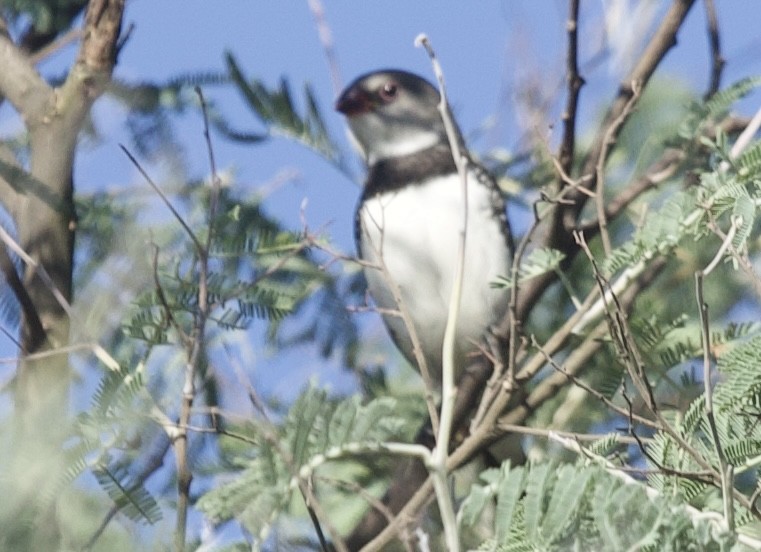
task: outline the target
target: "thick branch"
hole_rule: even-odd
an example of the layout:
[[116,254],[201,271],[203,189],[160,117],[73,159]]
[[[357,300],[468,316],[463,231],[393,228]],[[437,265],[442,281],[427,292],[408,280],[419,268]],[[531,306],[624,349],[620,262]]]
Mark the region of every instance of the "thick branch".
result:
[[96,72],[110,73],[116,61],[118,40],[121,32],[122,17],[124,9],[124,0],[91,0],[89,4],[85,19],[85,36],[77,58],[77,65],[82,64],[91,71]]
[[579,75],[578,60],[578,24],[579,0],[569,0],[569,18],[567,22],[568,41],[567,64],[567,102],[562,117],[564,125],[563,130],[563,137],[558,158],[564,174],[571,175],[575,150],[576,116],[580,90],[585,80]]
[[0,33],[0,94],[6,98],[23,117],[27,125],[31,125],[35,120],[39,120],[53,102],[53,90],[38,73],[25,53],[15,46],[7,34]]
[[[0,37],[0,63],[7,62],[15,75],[8,76],[8,71],[0,71],[0,92],[6,93],[23,117],[30,133],[31,151],[30,172],[32,177],[46,187],[49,193],[63,202],[63,209],[55,209],[39,196],[27,193],[19,208],[16,219],[20,244],[25,251],[49,273],[57,289],[70,301],[74,228],[72,171],[78,134],[90,107],[102,91],[112,71],[125,0],[94,0],[89,4],[85,20],[84,37],[77,60],[61,89],[53,90],[44,82],[23,54],[4,38]],[[34,271],[27,266],[25,284],[47,331],[56,334],[49,343],[53,346],[64,345],[68,338],[68,327],[60,324],[65,317],[51,291],[36,278]],[[29,353],[33,353],[35,348],[26,347],[30,343],[42,343],[46,340],[27,327],[22,327],[22,340]],[[22,82],[14,82],[14,76]]]

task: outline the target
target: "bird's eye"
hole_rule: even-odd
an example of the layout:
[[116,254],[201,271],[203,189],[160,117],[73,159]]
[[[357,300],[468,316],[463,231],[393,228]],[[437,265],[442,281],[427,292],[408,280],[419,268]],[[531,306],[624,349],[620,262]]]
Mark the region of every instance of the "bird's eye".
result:
[[397,93],[397,87],[396,83],[392,82],[388,82],[381,88],[380,92],[380,96],[385,102],[389,102],[393,100]]

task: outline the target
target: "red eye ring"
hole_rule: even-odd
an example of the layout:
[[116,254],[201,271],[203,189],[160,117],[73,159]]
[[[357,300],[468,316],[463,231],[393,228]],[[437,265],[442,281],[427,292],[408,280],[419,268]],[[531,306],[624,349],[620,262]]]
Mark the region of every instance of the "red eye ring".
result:
[[386,102],[390,102],[396,97],[398,89],[396,82],[391,81],[383,85],[379,92],[380,97]]

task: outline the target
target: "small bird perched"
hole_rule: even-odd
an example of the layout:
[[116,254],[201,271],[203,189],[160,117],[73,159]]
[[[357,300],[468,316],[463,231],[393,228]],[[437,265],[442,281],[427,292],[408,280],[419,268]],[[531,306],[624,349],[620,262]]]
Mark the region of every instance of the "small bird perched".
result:
[[[385,324],[398,348],[413,365],[417,366],[409,322],[432,378],[436,383],[441,379],[442,347],[453,283],[458,261],[458,243],[464,208],[462,187],[438,105],[441,98],[436,88],[420,76],[400,70],[383,70],[362,75],[346,88],[336,102],[336,109],[347,117],[349,128],[366,161],[368,174],[355,216],[355,238],[360,258],[368,262],[364,269],[370,294],[382,312]],[[511,261],[511,242],[504,201],[494,180],[484,169],[468,159],[467,218],[464,281],[456,336],[455,365],[459,374],[464,369],[467,355],[476,350],[488,331],[506,312],[508,301],[507,293],[491,286],[497,277],[508,273]]]

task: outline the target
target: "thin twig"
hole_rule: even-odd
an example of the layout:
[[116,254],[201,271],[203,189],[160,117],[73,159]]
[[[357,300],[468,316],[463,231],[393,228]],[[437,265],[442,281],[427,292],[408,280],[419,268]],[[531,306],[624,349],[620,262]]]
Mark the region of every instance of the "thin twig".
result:
[[[717,485],[731,493],[736,501],[746,508],[751,510],[747,497],[743,493],[736,489],[722,485],[722,481],[732,476],[731,468],[725,473],[716,470],[693,445],[689,443],[686,437],[672,426],[664,417],[656,401],[653,389],[644,370],[645,365],[628,323],[625,309],[617,294],[610,294],[610,312],[606,312],[611,334],[618,350],[620,358],[626,367],[630,377],[660,427],[660,431],[667,435],[697,463],[699,467],[709,473],[711,477],[711,483]],[[597,269],[594,259],[582,236],[576,235],[582,249],[586,252],[592,265],[598,285],[609,290],[609,286]],[[665,466],[660,467],[666,472],[672,469]],[[643,446],[643,451],[647,454],[646,450]],[[674,475],[683,475],[676,472]],[[649,454],[648,459],[653,460]]]
[[[332,525],[330,518],[324,510],[314,494],[312,480],[311,476],[308,481],[300,483],[300,487],[306,508],[318,538],[322,552],[327,552],[331,549],[323,532],[320,520],[322,518],[325,525],[331,527],[330,532],[337,535],[337,531]],[[345,547],[339,545],[334,548],[339,552],[348,552]]]
[[348,490],[352,494],[358,495],[370,505],[374,509],[380,512],[389,522],[393,520],[394,514],[389,508],[368,491],[361,485],[354,482],[321,475],[314,478],[325,482],[336,487],[341,487]]
[[[511,424],[500,422],[498,427],[502,432],[518,433],[531,436],[550,439],[554,435],[558,435],[581,442],[596,442],[614,435],[617,443],[629,445],[636,444],[636,440],[632,437],[618,433],[607,433],[603,434],[585,433],[579,433],[548,429],[525,426],[526,425]],[[645,442],[650,442],[651,439],[644,438]]]
[[381,243],[377,244],[373,242],[370,244],[380,264],[370,264],[371,267],[380,270],[384,280],[391,292],[398,311],[395,315],[401,317],[411,342],[413,354],[425,386],[425,398],[428,411],[434,430],[438,434],[440,423],[434,397],[435,385],[427,360],[423,353],[420,338],[398,284],[389,271],[383,255],[383,243],[384,235],[382,222],[372,219],[381,236]]
[[734,532],[735,528],[734,517],[734,507],[732,493],[734,487],[733,466],[729,464],[723,449],[715,419],[713,403],[713,387],[711,381],[711,369],[712,365],[708,305],[705,301],[703,291],[703,281],[715,268],[723,257],[725,252],[730,245],[741,222],[733,218],[731,227],[726,237],[713,259],[705,269],[695,272],[695,281],[696,297],[701,325],[701,332],[703,352],[703,376],[705,403],[705,413],[708,420],[712,438],[716,450],[721,478],[721,485],[726,526],[729,531]]
[[[632,181],[615,197],[605,202],[605,219],[610,220],[615,218],[645,192],[657,186],[672,177],[683,163],[685,159],[685,152],[677,149],[667,149],[659,160],[652,164],[648,170],[641,176]],[[586,235],[592,235],[599,230],[600,223],[596,220],[588,222],[582,222],[578,228]]]
[[614,146],[621,127],[625,123],[638,100],[641,92],[641,84],[635,81],[631,83],[631,96],[625,104],[618,117],[614,119],[605,132],[595,167],[596,195],[595,200],[599,232],[603,247],[606,256],[610,256],[612,252],[612,247],[609,233],[605,202],[605,166],[610,150]]
[[146,171],[138,161],[124,145],[120,144],[119,146],[132,163],[138,170],[145,180],[157,194],[173,215],[193,242],[198,253],[202,250],[202,246],[200,242],[188,225],[163,192],[147,173]]
[[71,305],[67,300],[62,292],[58,289],[50,276],[44,266],[31,257],[7,231],[0,225],[0,238],[10,250],[20,257],[27,266],[32,268],[34,272],[53,295],[57,302],[70,318],[74,317]]
[[201,88],[197,85],[194,90],[199,99],[203,118],[203,134],[206,145],[212,183],[211,189],[209,211],[209,225],[206,243],[206,250],[209,251],[213,241],[216,217],[221,189],[221,182],[218,174],[214,150],[211,139],[209,124],[208,107]]
[[[742,253],[730,242],[726,249],[749,279],[750,286],[752,287],[758,299],[761,299],[761,279],[757,273],[746,251]],[[718,236],[724,244],[727,236],[720,228],[709,210],[708,214],[709,218],[707,225],[708,229]]]
[[[761,106],[756,112],[751,120],[737,139],[730,150],[730,157],[735,160],[748,146],[754,139],[761,125]],[[720,167],[721,170],[726,170],[724,163]]]
[[[113,371],[118,371],[120,367],[118,363],[103,347],[96,343],[83,343],[79,344],[74,344],[52,350],[47,350],[29,355],[25,355],[23,359],[37,360],[54,357],[58,355],[66,355],[72,352],[76,352],[84,350],[92,352],[107,368]],[[0,358],[0,364],[18,364],[19,357],[7,357],[5,358]]]
[[[136,487],[142,486],[145,482],[163,466],[166,454],[171,446],[171,440],[167,437],[166,433],[162,432],[157,437],[158,445],[153,445],[155,449],[144,461],[142,468],[131,478],[130,483]],[[106,514],[98,527],[94,532],[83,548],[84,551],[90,551],[112,520],[123,507],[123,505],[113,505]]]
[[704,96],[704,101],[713,96],[720,89],[721,77],[725,64],[725,60],[721,53],[721,46],[718,21],[715,5],[713,0],[703,0],[707,22],[707,29],[708,39],[711,57],[711,69],[708,88]]
[[[30,295],[16,269],[15,265],[8,252],[8,246],[0,246],[0,268],[5,282],[11,290],[18,303],[23,316],[24,324],[29,327],[31,335],[46,336],[46,331],[43,325],[38,312]],[[5,334],[14,342],[22,353],[26,355],[28,352],[22,343],[17,340],[9,333]],[[6,232],[0,239],[5,240]]]
[[[27,352],[22,343],[17,339],[15,335],[15,331],[11,331],[4,327],[0,327],[0,331],[8,340],[12,342],[21,353],[25,359],[28,357]],[[21,359],[21,357],[14,357],[13,364],[17,364]],[[0,363],[2,363],[4,359],[0,359]]]
[[[577,191],[585,195],[590,198],[595,198],[596,196],[595,192],[582,185],[583,177],[581,180],[577,181],[571,178],[571,176],[567,173],[559,160],[553,156],[548,156],[556,170],[562,182],[572,189]],[[587,176],[586,180],[591,180],[591,178]]]
[[518,314],[518,305],[520,288],[518,284],[521,265],[526,252],[540,226],[542,218],[538,208],[539,200],[533,203],[534,222],[526,232],[519,243],[512,260],[511,269],[511,278],[513,285],[510,290],[509,315],[502,322],[497,330],[499,335],[508,337],[508,350],[506,371],[504,375],[495,369],[482,395],[480,403],[471,423],[471,430],[481,424],[487,412],[498,397],[503,396],[505,405],[509,400],[511,395],[516,386],[516,368],[518,360],[518,340],[520,321]]
[[[654,247],[640,255],[642,259],[633,265],[628,267],[620,274],[611,288],[611,294],[619,293],[623,289],[628,286],[631,281],[637,278],[648,266],[648,260],[664,252],[659,251],[658,247]],[[751,120],[738,137],[730,151],[730,159],[736,159],[748,146],[761,126],[761,108],[759,108]],[[587,312],[578,326],[574,329],[574,333],[582,333],[585,327],[599,318],[605,308],[606,295],[601,298],[594,307]],[[693,211],[686,215],[681,223],[681,228],[688,228],[699,220],[703,216],[705,209],[697,206]],[[660,174],[659,178],[669,178],[671,170],[676,170],[676,167],[671,168],[664,166],[664,174]],[[725,161],[719,165],[719,172],[724,172],[730,169],[730,163]],[[639,180],[639,186],[647,187],[648,181]],[[673,163],[679,163],[679,159],[675,159]],[[657,177],[653,182],[658,183]],[[652,173],[651,178],[656,177]]]
[[157,244],[152,244],[154,249],[152,263],[152,273],[157,299],[163,311],[166,325],[174,328],[178,333],[180,340],[183,344],[189,343],[190,339],[181,324],[179,324],[175,317],[172,309],[169,304],[164,291],[159,274],[159,256],[160,250]]
[[462,297],[465,263],[465,253],[468,218],[468,188],[467,159],[460,150],[460,138],[451,115],[447,98],[443,72],[428,38],[424,33],[415,38],[415,46],[422,46],[427,52],[437,79],[440,96],[439,108],[461,184],[462,200],[462,215],[458,237],[458,256],[448,308],[447,318],[442,349],[442,398],[440,423],[436,446],[432,452],[431,465],[432,474],[446,539],[448,550],[456,552],[460,549],[454,507],[447,482],[446,460],[449,452],[456,396],[455,377],[455,354],[457,327]]
[[[668,52],[676,43],[676,36],[695,0],[674,0],[633,69],[623,81],[609,107],[591,148],[583,161],[579,175],[594,175],[603,139],[611,123],[617,119],[631,97],[631,82],[638,82],[644,88]],[[570,263],[578,252],[570,236],[571,230],[577,227],[578,222],[577,218],[584,208],[587,198],[578,192],[574,192],[567,198],[573,201],[572,205],[555,206],[550,220],[543,224],[542,246],[560,250],[568,256],[566,262]],[[524,317],[536,303],[538,299],[555,280],[554,274],[545,274],[531,281],[529,285],[524,286],[518,306],[519,319]],[[592,178],[587,186],[597,187]]]
[[194,318],[192,333],[189,337],[190,341],[186,344],[187,358],[184,371],[184,381],[182,389],[179,428],[179,434],[174,441],[177,470],[177,487],[178,491],[176,524],[174,545],[176,552],[183,552],[185,547],[188,511],[190,503],[190,489],[193,477],[189,462],[189,447],[187,430],[190,420],[192,407],[196,393],[195,379],[205,355],[206,324],[210,314],[208,282],[209,272],[209,253],[212,243],[219,186],[213,150],[208,130],[208,118],[207,109],[201,91],[197,87],[196,92],[199,96],[204,117],[204,133],[207,145],[213,184],[208,213],[208,231],[206,243],[202,245],[194,234],[168,201],[153,183],[149,181],[186,231],[196,247],[198,276],[197,309]]
[[543,354],[549,365],[558,372],[566,376],[573,384],[587,392],[593,396],[611,410],[623,416],[634,419],[639,423],[655,429],[659,427],[653,421],[630,412],[628,410],[617,405],[601,393],[585,383],[570,371],[566,369],[564,365],[559,364],[538,344],[532,335],[532,345]]
[[318,34],[319,40],[322,46],[328,66],[331,81],[335,95],[339,94],[343,87],[343,81],[334,46],[332,33],[326,19],[324,6],[321,0],[308,0],[307,3],[314,19]]
[[[56,286],[45,267],[32,258],[4,228],[0,225],[0,240],[12,251],[21,258],[24,263],[33,270],[50,292],[72,322],[76,322],[77,318],[71,305]],[[111,370],[119,370],[119,364],[107,351],[96,342],[91,344],[73,347],[89,348],[101,362]],[[43,351],[29,355],[25,355],[23,359],[30,360],[62,354],[74,349],[68,347],[60,347],[55,350],[49,351]]]
[[83,37],[84,33],[83,29],[76,27],[72,27],[68,31],[40,49],[30,54],[29,59],[32,64],[36,65],[56,52],[75,42]]

